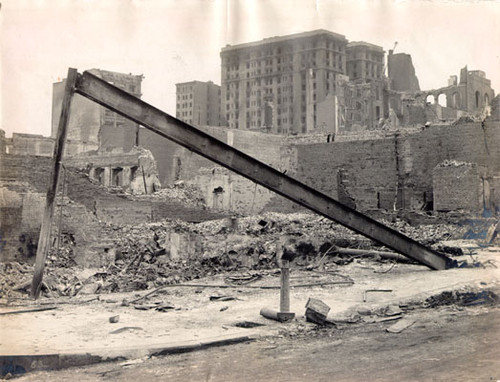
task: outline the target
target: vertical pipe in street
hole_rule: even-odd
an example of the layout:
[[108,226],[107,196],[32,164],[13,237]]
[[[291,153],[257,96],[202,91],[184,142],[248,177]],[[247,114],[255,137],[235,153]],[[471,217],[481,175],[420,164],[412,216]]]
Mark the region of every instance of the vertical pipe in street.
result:
[[53,162],[53,166],[46,198],[46,205],[43,213],[39,239],[38,242],[34,273],[31,288],[31,297],[35,299],[39,297],[42,282],[46,259],[50,244],[50,238],[54,209],[54,203],[56,195],[60,169],[69,118],[71,101],[76,88],[78,73],[76,69],[69,68],[67,76],[58,128],[57,135],[54,147]]
[[282,260],[281,275],[280,301],[280,313],[290,313],[290,269],[288,260]]

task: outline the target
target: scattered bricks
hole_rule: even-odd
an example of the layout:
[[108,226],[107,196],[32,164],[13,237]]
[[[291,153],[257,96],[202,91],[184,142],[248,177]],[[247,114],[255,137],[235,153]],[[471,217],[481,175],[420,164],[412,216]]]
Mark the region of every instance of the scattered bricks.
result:
[[309,298],[306,304],[306,320],[320,325],[323,325],[327,323],[327,318],[329,310],[330,312],[330,307],[320,300],[312,298]]
[[393,305],[388,305],[384,311],[384,315],[387,316],[394,316],[399,315],[403,313],[399,306]]
[[93,294],[97,293],[102,286],[102,282],[90,282],[90,283],[83,285],[81,289],[77,292],[80,294]]
[[366,308],[361,308],[357,310],[357,311],[359,315],[368,316],[372,314],[372,311],[370,309]]
[[118,323],[119,321],[120,316],[118,315],[114,316],[109,317],[109,322],[112,323]]

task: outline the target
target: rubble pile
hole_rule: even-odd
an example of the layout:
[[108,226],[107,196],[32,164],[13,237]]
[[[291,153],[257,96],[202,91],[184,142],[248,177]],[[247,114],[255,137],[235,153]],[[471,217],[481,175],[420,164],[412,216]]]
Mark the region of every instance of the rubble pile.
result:
[[24,285],[28,283],[33,274],[33,266],[26,264],[21,264],[17,262],[7,262],[3,263],[0,263],[0,300],[11,296],[13,292]]
[[[178,221],[166,221],[135,226],[116,227],[108,234],[113,237],[116,248],[115,260],[104,273],[96,274],[93,279],[102,283],[101,289],[110,292],[143,289],[187,281],[224,272],[246,270],[262,270],[276,267],[276,256],[278,248],[284,237],[292,237],[296,243],[295,250],[298,256],[294,259],[295,266],[307,266],[316,261],[333,247],[344,247],[364,249],[373,248],[376,244],[370,240],[324,218],[317,215],[306,213],[285,214],[268,213],[263,215],[240,218],[214,220],[195,224]],[[417,228],[398,220],[392,226],[418,241],[429,244],[460,237],[461,231],[451,225],[436,225],[422,226]],[[172,248],[173,234],[184,238],[175,255]],[[338,261],[337,264],[345,264],[347,261]]]
[[204,197],[200,189],[193,185],[187,184],[182,181],[179,181],[174,184],[166,186],[166,187],[152,194],[146,195],[137,196],[138,199],[151,198],[155,199],[168,200],[172,200],[181,203],[185,206],[190,207],[195,207],[206,208],[206,203]]
[[[295,255],[291,265],[295,267],[310,267],[328,254],[328,259],[337,265],[343,265],[353,260],[353,256],[335,253],[335,248],[370,249],[381,246],[360,235],[321,216],[304,212],[291,214],[267,213],[262,215],[240,218],[236,217],[202,222],[197,224],[176,220],[135,225],[115,226],[108,223],[102,226],[102,237],[109,237],[114,246],[105,254],[110,263],[101,269],[84,272],[72,261],[74,244],[70,238],[64,238],[58,253],[53,250],[48,256],[42,291],[47,295],[73,296],[79,294],[107,292],[123,292],[148,289],[179,283],[227,272],[260,271],[277,267],[276,259],[284,240],[293,238]],[[414,227],[401,220],[396,220],[387,224],[425,245],[433,245],[444,240],[461,239],[468,228],[447,224],[425,225]],[[0,270],[0,297],[12,296],[13,291],[27,293],[32,275],[32,266],[4,264]]]
[[437,295],[433,295],[426,299],[423,305],[429,308],[435,308],[441,306],[447,306],[452,305],[463,306],[486,305],[495,305],[500,303],[500,296],[489,290],[475,291],[477,290],[464,290],[462,291],[445,291]]
[[383,221],[383,223],[393,228],[426,246],[431,246],[441,241],[448,240],[456,240],[464,238],[470,227],[451,224],[434,224],[420,225],[417,227],[411,225],[403,220],[398,219],[394,222],[387,221]]

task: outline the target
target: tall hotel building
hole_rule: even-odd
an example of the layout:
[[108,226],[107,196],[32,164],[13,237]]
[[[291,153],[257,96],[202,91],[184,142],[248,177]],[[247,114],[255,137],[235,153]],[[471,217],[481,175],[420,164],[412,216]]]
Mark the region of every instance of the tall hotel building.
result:
[[231,128],[250,129],[266,128],[271,132],[284,134],[312,132],[316,128],[317,105],[325,100],[328,94],[336,94],[337,76],[347,74],[346,61],[346,46],[348,42],[345,36],[324,30],[316,30],[308,32],[278,37],[267,38],[261,41],[223,47],[221,51],[221,122]]
[[385,53],[382,47],[364,42],[351,42],[346,46],[347,62],[347,73],[350,83],[344,87],[344,99],[339,102],[344,105],[344,116],[345,122],[344,127],[347,131],[355,124],[361,125],[369,129],[375,129],[380,119],[385,117],[384,106],[384,90],[386,83],[384,72],[384,61]]

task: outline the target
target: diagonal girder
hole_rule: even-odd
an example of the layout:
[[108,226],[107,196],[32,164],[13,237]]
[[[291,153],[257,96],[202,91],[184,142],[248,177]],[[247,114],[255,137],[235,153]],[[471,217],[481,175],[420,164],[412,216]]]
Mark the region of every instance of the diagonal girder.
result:
[[392,249],[433,269],[440,270],[454,266],[454,262],[444,255],[422,245],[416,241],[381,223],[282,173],[277,170],[185,123],[154,107],[88,72],[84,72],[78,78],[75,92],[155,132],[160,135],[249,179],[297,203]]

